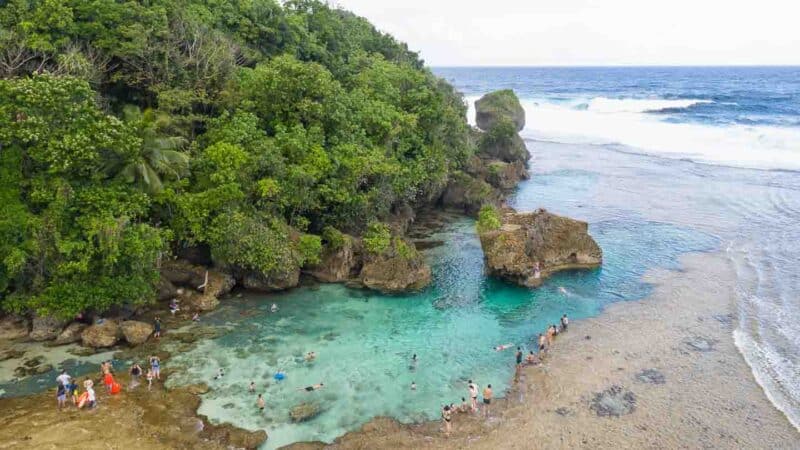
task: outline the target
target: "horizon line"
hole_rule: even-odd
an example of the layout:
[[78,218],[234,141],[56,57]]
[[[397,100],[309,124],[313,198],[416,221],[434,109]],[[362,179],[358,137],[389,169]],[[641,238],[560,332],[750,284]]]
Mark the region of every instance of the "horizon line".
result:
[[800,68],[800,63],[792,64],[524,64],[520,65],[516,64],[499,64],[475,65],[425,64],[431,68]]

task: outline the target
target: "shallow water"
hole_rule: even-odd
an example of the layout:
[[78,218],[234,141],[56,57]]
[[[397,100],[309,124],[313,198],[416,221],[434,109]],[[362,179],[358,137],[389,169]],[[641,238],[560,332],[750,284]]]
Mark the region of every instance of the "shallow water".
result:
[[[682,252],[714,249],[718,241],[708,234],[619,214],[591,224],[591,232],[606,251],[603,269],[562,273],[549,279],[541,289],[529,290],[484,277],[481,252],[471,219],[460,219],[434,237],[447,243],[426,252],[435,273],[433,286],[420,294],[392,297],[331,284],[297,289],[280,295],[248,295],[245,299],[226,302],[224,307],[204,317],[205,322],[236,326],[232,332],[173,359],[171,363],[189,367],[187,372],[170,379],[175,384],[209,380],[214,390],[205,396],[199,412],[219,421],[229,421],[249,429],[264,428],[269,434],[267,449],[302,440],[329,441],[377,416],[388,415],[407,423],[437,417],[442,403],[460,402],[470,378],[482,387],[489,383],[500,396],[507,388],[513,371],[514,349],[496,353],[491,347],[508,342],[528,352],[537,333],[566,313],[573,320],[595,315],[609,302],[643,298],[651,288],[638,280],[649,267],[678,268],[676,261]],[[552,195],[571,195],[576,201],[597,188],[598,177],[578,176],[568,171],[537,178],[527,189],[541,189]],[[288,410],[303,402],[314,402],[323,410],[317,418],[302,424],[291,424]],[[255,406],[255,396],[246,392],[249,381],[255,381],[267,400],[267,413],[261,415]],[[327,387],[311,394],[295,389],[321,382]],[[278,384],[271,376],[279,369],[285,369],[288,378]],[[305,363],[302,355],[311,350],[319,355],[314,363]],[[227,372],[221,380],[212,381],[219,366]],[[409,366],[414,352],[420,359],[415,369]],[[280,307],[277,313],[268,312],[272,301]],[[242,318],[242,311],[254,311],[254,315]],[[576,179],[583,189],[574,189]],[[418,390],[409,389],[413,380]]]

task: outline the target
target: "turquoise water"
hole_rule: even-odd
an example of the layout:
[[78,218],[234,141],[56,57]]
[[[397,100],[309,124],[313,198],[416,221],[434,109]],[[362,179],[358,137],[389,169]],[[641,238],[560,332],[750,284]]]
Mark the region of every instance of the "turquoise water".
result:
[[[170,363],[189,367],[187,372],[170,379],[172,384],[207,381],[214,390],[204,397],[200,412],[217,421],[228,421],[246,428],[268,430],[267,449],[298,441],[316,440],[329,441],[377,416],[392,416],[406,423],[436,418],[442,403],[458,402],[466,393],[467,379],[472,379],[482,387],[490,383],[500,395],[507,389],[513,370],[514,351],[494,352],[492,346],[509,343],[533,350],[535,334],[567,313],[573,320],[595,315],[609,302],[643,298],[651,288],[638,280],[651,267],[677,268],[676,261],[681,252],[707,250],[717,245],[712,236],[665,224],[638,220],[610,220],[592,224],[591,231],[605,251],[605,266],[600,270],[562,273],[548,280],[540,290],[529,290],[484,277],[481,252],[471,219],[462,219],[448,226],[438,237],[447,243],[426,252],[436,278],[430,289],[415,295],[390,296],[333,285],[300,288],[280,295],[249,295],[241,300],[230,300],[220,309],[204,317],[205,322],[231,327],[231,332],[172,359]],[[288,413],[292,406],[311,401],[321,408],[321,415],[306,423],[291,424]],[[542,189],[575,193],[571,173],[536,180]],[[258,411],[255,396],[246,390],[252,380],[268,402],[265,414]],[[312,394],[295,390],[321,381],[327,388]],[[319,354],[315,362],[306,364],[302,356],[310,350]],[[275,382],[272,375],[280,368],[288,374],[283,382]],[[227,373],[221,380],[212,380],[220,366]],[[420,359],[414,370],[409,365],[413,353]],[[586,189],[591,189],[592,177],[581,177]],[[280,307],[277,313],[268,312],[273,301]],[[242,319],[242,311],[253,313]],[[413,380],[418,390],[409,389]]]

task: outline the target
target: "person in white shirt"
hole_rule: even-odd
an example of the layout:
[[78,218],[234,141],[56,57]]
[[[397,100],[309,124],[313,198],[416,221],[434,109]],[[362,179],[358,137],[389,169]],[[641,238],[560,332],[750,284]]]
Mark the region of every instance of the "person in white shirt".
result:
[[61,384],[66,387],[67,386],[71,384],[71,381],[72,377],[68,374],[67,374],[66,370],[62,370],[60,374],[56,379],[56,382]]

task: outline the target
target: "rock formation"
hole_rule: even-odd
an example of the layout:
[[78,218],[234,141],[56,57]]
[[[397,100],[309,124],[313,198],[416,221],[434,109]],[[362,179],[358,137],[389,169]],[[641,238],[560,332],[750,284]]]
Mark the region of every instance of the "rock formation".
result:
[[82,333],[87,327],[87,325],[83,323],[77,322],[71,322],[58,336],[53,343],[56,345],[63,345],[72,343],[80,341]]
[[117,343],[122,336],[121,330],[119,326],[115,321],[106,319],[100,324],[92,325],[85,329],[81,335],[82,341],[85,346],[96,348],[101,348],[110,347]]
[[0,319],[0,341],[19,339],[28,336],[29,331],[28,328],[28,320],[24,317],[13,315],[9,315]]
[[149,337],[153,332],[153,326],[148,323],[137,321],[125,321],[119,324],[126,341],[130,344],[134,345],[138,345],[146,342]]
[[66,324],[64,320],[49,316],[43,316],[35,313],[32,320],[32,329],[30,333],[29,338],[35,341],[43,341],[55,339],[59,335]]
[[[235,286],[235,279],[229,274],[200,266],[194,265],[182,260],[164,262],[161,271],[162,277],[171,284],[191,288],[199,292],[186,292],[182,298],[185,305],[191,308],[203,311],[211,310],[217,307],[219,303],[218,298],[228,293]],[[158,289],[170,289],[163,281]]]
[[364,287],[378,291],[392,294],[420,290],[428,286],[431,281],[431,270],[420,253],[415,248],[413,243],[402,238],[394,237],[389,248],[378,253],[365,251],[363,266],[358,279]]
[[[509,208],[502,211],[499,228],[480,231],[481,245],[483,249],[486,269],[489,274],[529,287],[539,286],[544,278],[557,271],[569,269],[598,267],[602,262],[602,250],[588,233],[588,223],[552,214],[544,210],[528,213],[519,213]],[[536,267],[538,262],[539,269],[538,277]]]
[[491,92],[485,95],[475,102],[476,111],[476,124],[480,129],[488,131],[494,126],[503,121],[509,121],[513,123],[517,132],[522,131],[525,125],[525,112],[514,92],[509,89]]
[[344,282],[352,278],[357,275],[361,265],[360,256],[360,241],[351,236],[347,235],[342,235],[341,242],[338,242],[336,246],[326,246],[323,251],[319,263],[308,268],[309,274],[319,281],[329,283]]
[[277,270],[267,274],[250,271],[245,272],[240,275],[240,283],[247,289],[255,290],[265,292],[271,292],[283,290],[298,286],[300,274],[300,268],[285,268],[282,270]]

